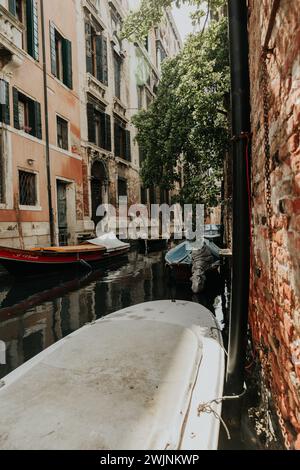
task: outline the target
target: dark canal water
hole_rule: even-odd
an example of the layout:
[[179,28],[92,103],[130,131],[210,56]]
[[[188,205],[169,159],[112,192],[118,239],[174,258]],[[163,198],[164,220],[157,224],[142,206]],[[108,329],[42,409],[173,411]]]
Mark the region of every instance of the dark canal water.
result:
[[165,252],[152,253],[146,256],[133,250],[128,256],[116,265],[89,274],[54,276],[42,279],[30,278],[17,281],[0,274],[0,340],[6,343],[6,365],[0,365],[0,379],[54,343],[78,329],[87,323],[123,308],[147,301],[169,299],[187,300],[202,303],[215,314],[224,332],[225,345],[228,325],[228,286],[225,278],[217,273],[210,279],[208,288],[202,296],[194,296],[188,286],[175,286],[166,271],[164,260]]

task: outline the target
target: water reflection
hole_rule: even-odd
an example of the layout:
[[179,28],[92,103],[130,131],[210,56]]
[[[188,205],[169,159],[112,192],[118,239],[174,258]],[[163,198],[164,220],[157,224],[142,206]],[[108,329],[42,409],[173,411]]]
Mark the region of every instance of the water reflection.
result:
[[75,277],[71,275],[62,277],[53,276],[42,279],[29,279],[22,282],[0,279],[0,340],[5,341],[7,353],[7,365],[0,365],[0,379],[4,376],[49,346],[87,323],[123,308],[143,302],[150,301],[176,298],[182,300],[198,301],[215,313],[220,323],[226,320],[228,301],[226,294],[226,284],[222,276],[216,275],[208,281],[210,288],[200,297],[194,297],[188,286],[174,286],[166,274],[164,263],[164,253],[155,253],[145,256],[133,251],[129,255],[127,260],[123,260],[118,264],[105,269]]

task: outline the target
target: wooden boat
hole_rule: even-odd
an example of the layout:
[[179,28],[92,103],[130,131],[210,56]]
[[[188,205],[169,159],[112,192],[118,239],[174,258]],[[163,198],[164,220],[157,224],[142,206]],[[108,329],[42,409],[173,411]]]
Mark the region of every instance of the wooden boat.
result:
[[[165,257],[166,265],[171,271],[172,276],[176,283],[188,283],[191,281],[192,273],[192,267],[193,259],[192,255],[194,246],[190,241],[185,241],[169,251]],[[220,256],[219,252],[220,252],[219,248],[211,241],[205,240],[204,243],[209,249],[213,256],[215,263],[219,260]],[[214,263],[210,266],[213,267]]]
[[110,239],[106,236],[93,240],[91,240],[85,244],[76,246],[52,247],[41,247],[24,250],[16,249],[12,248],[0,247],[0,263],[12,274],[16,276],[27,274],[37,274],[76,268],[87,269],[91,269],[94,264],[101,262],[106,262],[116,257],[126,254],[130,250],[130,245],[124,243],[114,238]]
[[204,450],[217,449],[222,408],[220,399],[223,395],[224,371],[224,350],[220,331],[213,315],[201,305],[182,301],[160,301],[142,304],[127,308],[87,325],[44,351],[4,378],[0,390],[0,449],[5,450],[158,450]]

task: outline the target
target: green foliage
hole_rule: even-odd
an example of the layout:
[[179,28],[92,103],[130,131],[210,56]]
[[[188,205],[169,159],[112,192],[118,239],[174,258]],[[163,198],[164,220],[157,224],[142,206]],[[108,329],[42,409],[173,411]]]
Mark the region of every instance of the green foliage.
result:
[[165,10],[175,5],[179,7],[184,4],[188,4],[196,7],[195,11],[192,16],[194,23],[199,22],[203,17],[208,15],[208,13],[217,9],[227,2],[224,0],[141,0],[139,9],[130,13],[124,23],[122,30],[122,37],[132,40],[143,40],[143,39],[151,28],[159,24],[163,19]]
[[161,82],[158,87],[157,97],[147,111],[141,111],[132,119],[138,130],[137,138],[144,160],[142,167],[142,177],[146,187],[156,185],[166,189],[173,189],[181,177],[178,171],[179,160],[184,169],[184,184],[180,196],[182,202],[203,203],[212,206],[217,204],[220,191],[218,180],[221,176],[223,159],[229,140],[227,111],[225,104],[229,89],[229,71],[227,19],[212,23],[203,34],[199,33],[191,36],[178,56],[164,62]]

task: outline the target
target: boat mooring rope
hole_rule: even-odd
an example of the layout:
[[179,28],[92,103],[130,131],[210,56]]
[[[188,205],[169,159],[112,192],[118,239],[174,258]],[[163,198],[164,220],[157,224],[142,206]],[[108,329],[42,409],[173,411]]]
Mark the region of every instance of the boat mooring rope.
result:
[[239,395],[230,396],[226,396],[212,400],[206,403],[200,404],[198,407],[198,416],[200,416],[202,412],[203,413],[214,414],[215,418],[219,420],[223,426],[226,432],[228,440],[231,440],[231,435],[227,425],[222,417],[213,407],[214,404],[218,405],[226,401],[232,400],[236,400],[241,398],[246,394],[247,390],[246,386],[245,385],[244,391]]

